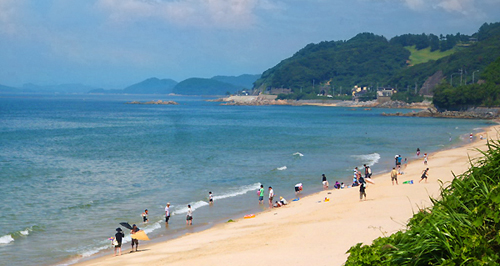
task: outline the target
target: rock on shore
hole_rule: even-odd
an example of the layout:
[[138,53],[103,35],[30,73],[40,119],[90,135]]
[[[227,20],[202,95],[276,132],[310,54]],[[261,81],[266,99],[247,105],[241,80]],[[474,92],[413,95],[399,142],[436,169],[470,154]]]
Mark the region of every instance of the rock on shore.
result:
[[213,101],[217,101],[224,102],[220,105],[249,105],[253,106],[268,105],[289,105],[293,104],[285,100],[276,100],[277,95],[260,95],[258,96],[231,96],[226,98],[215,100]]
[[430,107],[426,109],[418,112],[402,113],[398,112],[389,114],[383,112],[382,115],[387,116],[395,116],[418,117],[429,117],[452,118],[480,119],[496,119],[500,117],[500,109],[496,108],[471,108],[466,111],[447,111],[439,112],[435,107]]

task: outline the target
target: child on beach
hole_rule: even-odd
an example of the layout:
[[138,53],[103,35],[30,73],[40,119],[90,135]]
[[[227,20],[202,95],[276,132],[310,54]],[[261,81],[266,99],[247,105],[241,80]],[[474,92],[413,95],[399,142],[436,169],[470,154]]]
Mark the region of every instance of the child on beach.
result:
[[397,170],[393,167],[392,171],[390,173],[391,177],[392,185],[394,185],[394,180],[396,183],[396,185],[398,185],[397,174],[398,176]]
[[329,185],[329,184],[325,175],[326,174],[322,174],[322,181],[323,187],[324,189],[328,189]]
[[366,187],[366,183],[364,182],[362,183],[360,183],[360,201],[364,200],[363,199],[363,195],[366,201],[366,193],[365,191]]
[[427,183],[428,174],[429,168],[427,168],[422,172],[421,181],[420,179],[419,183],[424,179],[425,179],[425,183]]
[[424,153],[424,165],[427,165],[428,161],[428,157],[427,153]]

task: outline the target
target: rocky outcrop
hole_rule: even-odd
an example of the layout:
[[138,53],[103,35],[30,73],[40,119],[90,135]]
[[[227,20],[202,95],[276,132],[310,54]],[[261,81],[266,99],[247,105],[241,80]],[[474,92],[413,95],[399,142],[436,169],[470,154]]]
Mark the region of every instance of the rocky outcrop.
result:
[[466,111],[446,111],[440,112],[435,108],[433,107],[417,112],[401,113],[401,112],[386,114],[388,113],[382,113],[382,115],[387,116],[395,116],[418,117],[427,117],[450,118],[475,119],[495,119],[500,118],[500,110],[496,108],[472,108]]
[[134,104],[151,105],[178,105],[178,103],[174,101],[166,101],[158,100],[156,101],[141,102],[137,101],[128,102],[125,104]]
[[250,106],[273,105],[292,105],[292,103],[285,100],[276,100],[277,95],[261,95],[257,96],[231,96],[226,98],[215,100],[212,101],[217,101],[224,102],[220,104],[222,105],[245,105]]

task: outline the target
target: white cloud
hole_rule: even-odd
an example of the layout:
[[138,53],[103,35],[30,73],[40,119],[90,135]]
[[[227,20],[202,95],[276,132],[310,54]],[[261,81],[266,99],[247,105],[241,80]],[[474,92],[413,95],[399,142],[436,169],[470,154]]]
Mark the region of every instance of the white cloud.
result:
[[430,9],[436,9],[445,11],[449,13],[461,14],[461,15],[474,18],[484,18],[484,12],[480,10],[479,6],[482,4],[479,2],[488,2],[494,0],[402,0],[410,9],[415,10],[424,11]]
[[271,0],[168,0],[97,0],[97,6],[101,9],[107,11],[111,20],[120,22],[127,21],[133,21],[145,19],[160,19],[169,23],[182,26],[197,27],[232,28],[243,28],[250,27],[256,23],[258,17],[257,12],[278,9],[279,5]]
[[18,17],[19,8],[23,1],[19,0],[0,0],[0,33],[7,34],[13,34],[17,33],[19,27],[16,22],[16,18]]

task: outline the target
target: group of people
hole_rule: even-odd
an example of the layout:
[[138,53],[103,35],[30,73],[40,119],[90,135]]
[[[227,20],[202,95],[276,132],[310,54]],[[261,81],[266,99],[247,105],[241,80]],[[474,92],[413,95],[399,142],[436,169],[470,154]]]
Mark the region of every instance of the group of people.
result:
[[[121,251],[122,243],[125,236],[121,228],[119,226],[117,229],[116,227],[116,232],[114,238],[112,238],[113,242],[112,243],[114,247],[114,256],[121,255],[122,255]],[[135,247],[135,252],[136,250],[137,252],[139,243],[138,239],[132,238],[131,240],[132,250],[133,253],[134,249],[134,245]],[[135,225],[137,224],[133,224],[131,231],[131,236],[141,230]]]

